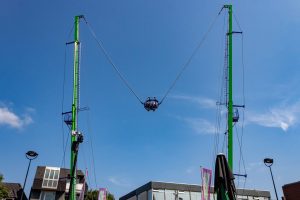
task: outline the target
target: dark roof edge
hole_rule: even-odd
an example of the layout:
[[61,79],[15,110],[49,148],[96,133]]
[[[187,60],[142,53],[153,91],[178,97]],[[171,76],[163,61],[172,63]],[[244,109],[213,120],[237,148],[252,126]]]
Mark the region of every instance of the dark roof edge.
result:
[[151,189],[152,187],[152,181],[149,182],[142,186],[136,189],[125,195],[118,199],[121,200],[125,200],[137,195],[145,191],[147,191]]
[[296,181],[298,182],[294,182],[283,185],[282,187],[287,187],[295,185],[299,185],[298,184],[300,185],[300,181]]

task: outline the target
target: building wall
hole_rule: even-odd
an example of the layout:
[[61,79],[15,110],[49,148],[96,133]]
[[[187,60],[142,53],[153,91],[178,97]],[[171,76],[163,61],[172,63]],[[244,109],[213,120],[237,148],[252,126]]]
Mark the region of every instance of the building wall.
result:
[[[165,190],[159,189],[161,190],[154,190],[156,189],[152,190],[153,196],[153,198],[149,200],[202,200],[201,192],[182,191],[172,190]],[[249,196],[245,196],[237,195],[237,200],[270,200],[270,198],[264,197]],[[215,194],[211,194],[211,199],[213,199],[213,195]],[[216,195],[215,198],[216,200]]]
[[147,193],[147,191],[145,191],[141,193],[138,195],[138,200],[148,200],[147,196],[148,198]]
[[201,199],[201,193],[197,192],[190,192],[191,198],[191,200],[197,200]]
[[150,200],[201,200],[201,193],[199,192],[181,191],[173,190],[152,190],[153,194],[153,198]]
[[148,190],[148,200],[152,200],[152,196],[153,194],[152,190]]
[[[172,183],[160,182],[151,181],[141,186],[127,194],[121,197],[120,196],[120,200],[202,200],[201,192],[203,188],[199,185],[195,185],[183,184]],[[268,191],[257,190],[241,189],[237,189],[237,200],[270,200],[270,192]],[[211,194],[210,196],[211,200],[216,199],[216,197],[213,193],[214,189],[213,187],[210,188]]]
[[40,195],[40,191],[38,190],[31,190],[30,196],[29,199],[32,200],[39,200]]
[[296,183],[292,183],[285,185],[282,187],[285,199],[288,200],[299,200],[300,198],[300,182],[294,182]]
[[129,200],[137,200],[136,196],[134,196],[128,199]]
[[174,200],[175,200],[174,190],[165,190],[165,199]]

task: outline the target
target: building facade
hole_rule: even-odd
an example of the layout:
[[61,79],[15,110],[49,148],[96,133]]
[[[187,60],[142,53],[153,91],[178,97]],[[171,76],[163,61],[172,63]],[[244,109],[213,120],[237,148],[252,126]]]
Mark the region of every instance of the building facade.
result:
[[[127,194],[120,198],[120,200],[201,200],[201,186],[199,185],[179,184],[175,183],[155,182],[151,181],[146,184]],[[237,189],[237,200],[271,200],[270,191],[263,191],[243,189]],[[211,199],[217,199],[213,197],[213,188],[211,188]]]
[[284,197],[285,200],[299,200],[300,198],[300,181],[292,183],[290,183],[282,186]]
[[[38,166],[36,172],[32,187],[30,193],[29,200],[63,200],[68,199],[69,190],[70,182],[70,170],[65,168],[52,167],[46,166]],[[76,192],[77,198],[87,192],[88,188],[86,183],[84,174],[81,170],[77,170]]]

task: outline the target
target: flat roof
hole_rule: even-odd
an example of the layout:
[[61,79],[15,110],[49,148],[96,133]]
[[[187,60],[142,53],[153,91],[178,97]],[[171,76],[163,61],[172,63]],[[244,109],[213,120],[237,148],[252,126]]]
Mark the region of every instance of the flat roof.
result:
[[[151,189],[158,189],[156,190],[163,189],[171,190],[186,191],[197,192],[201,192],[201,187],[202,186],[193,184],[173,183],[162,182],[150,181],[144,185],[119,198],[119,200],[125,200],[138,195],[142,193]],[[245,189],[237,189],[237,194],[240,195],[248,196],[261,197],[265,197],[270,198],[270,192],[268,191],[255,190]],[[211,191],[213,191],[213,187],[211,187]]]

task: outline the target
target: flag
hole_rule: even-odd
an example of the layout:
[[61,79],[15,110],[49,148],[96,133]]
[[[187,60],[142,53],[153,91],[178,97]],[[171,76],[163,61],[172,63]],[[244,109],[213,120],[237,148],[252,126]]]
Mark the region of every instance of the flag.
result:
[[105,188],[101,188],[99,189],[98,200],[106,200],[106,198],[107,192]]
[[86,168],[86,170],[84,180],[84,181],[81,192],[80,193],[79,200],[84,200],[85,189],[85,185],[87,184],[85,184],[87,176],[88,176],[88,172]]
[[202,191],[201,196],[202,194],[202,200],[210,200],[210,190],[212,175],[212,170],[204,168],[201,168],[202,187]]

